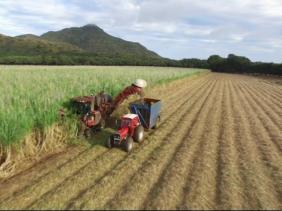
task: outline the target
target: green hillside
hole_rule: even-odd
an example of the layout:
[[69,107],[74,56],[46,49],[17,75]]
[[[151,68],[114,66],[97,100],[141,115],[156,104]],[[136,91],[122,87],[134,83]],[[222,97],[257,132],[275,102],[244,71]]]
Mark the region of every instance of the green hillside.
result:
[[83,50],[75,46],[65,43],[59,43],[53,42],[39,38],[34,35],[32,36],[30,35],[26,36],[12,37],[1,35],[0,36],[0,54],[3,55],[30,55],[47,54],[68,53],[81,53],[84,51]]
[[126,55],[141,57],[149,57],[160,58],[160,56],[153,52],[147,49],[139,43],[126,41],[116,37],[111,36],[102,30],[102,29],[95,25],[87,25],[82,27],[77,27],[67,28],[60,31],[54,32],[48,32],[42,35],[41,37],[47,40],[51,41],[68,43],[83,49],[88,52],[93,53],[97,55],[110,56],[128,56]]
[[33,34],[24,34],[22,35],[16,36],[15,38],[30,39],[42,39],[38,36]]

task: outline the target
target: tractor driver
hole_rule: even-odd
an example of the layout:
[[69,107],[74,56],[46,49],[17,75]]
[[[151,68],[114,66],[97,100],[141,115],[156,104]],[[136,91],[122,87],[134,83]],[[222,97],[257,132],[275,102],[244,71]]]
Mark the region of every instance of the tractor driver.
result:
[[126,99],[131,95],[138,94],[140,97],[140,99],[143,103],[145,94],[143,90],[147,85],[147,83],[145,80],[141,79],[137,79],[132,85],[125,88],[114,100],[112,106],[111,113]]

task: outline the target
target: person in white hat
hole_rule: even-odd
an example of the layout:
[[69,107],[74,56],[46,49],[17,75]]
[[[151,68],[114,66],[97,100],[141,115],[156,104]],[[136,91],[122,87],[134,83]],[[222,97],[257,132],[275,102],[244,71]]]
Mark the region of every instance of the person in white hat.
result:
[[147,86],[147,82],[145,80],[141,79],[136,79],[132,84],[132,85],[127,87],[114,99],[113,104],[111,111],[112,112],[126,99],[131,95],[138,94],[140,97],[141,101],[143,101],[145,94],[143,89]]

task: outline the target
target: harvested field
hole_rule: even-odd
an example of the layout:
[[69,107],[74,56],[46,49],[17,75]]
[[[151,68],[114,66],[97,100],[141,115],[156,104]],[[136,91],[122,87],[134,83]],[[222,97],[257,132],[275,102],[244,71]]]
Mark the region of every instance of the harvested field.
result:
[[120,149],[116,148],[110,150],[103,146],[105,140],[100,140],[107,132],[96,136],[90,141],[94,143],[100,138],[99,144],[95,144],[91,147],[83,146],[69,148],[63,152],[49,157],[30,168],[0,183],[0,209],[163,209],[282,209],[282,87],[276,83],[267,83],[267,79],[262,79],[249,76],[226,74],[210,73],[194,78],[187,78],[175,81],[170,84],[156,87],[149,96],[163,99],[162,120],[159,130],[152,130],[147,133],[144,143],[135,145],[134,151],[128,154]]

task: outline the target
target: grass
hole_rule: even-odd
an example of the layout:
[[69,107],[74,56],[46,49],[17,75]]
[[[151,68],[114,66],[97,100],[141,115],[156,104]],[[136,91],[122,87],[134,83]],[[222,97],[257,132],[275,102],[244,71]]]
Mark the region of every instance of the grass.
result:
[[149,87],[192,75],[197,74],[205,70],[194,69],[174,68],[144,67],[108,67],[100,66],[98,67],[84,66],[0,66],[0,92],[2,93],[0,97],[0,145],[8,145],[19,142],[23,137],[35,128],[43,128],[52,124],[59,119],[58,110],[62,107],[64,102],[68,101],[72,97],[80,95],[87,95],[96,93],[103,90],[114,96],[126,86],[131,84],[136,78],[142,78],[148,81]]

